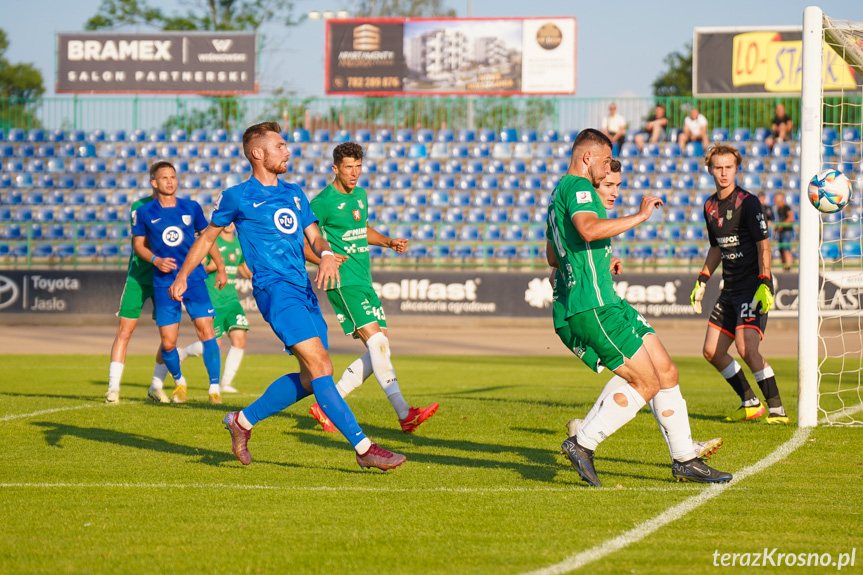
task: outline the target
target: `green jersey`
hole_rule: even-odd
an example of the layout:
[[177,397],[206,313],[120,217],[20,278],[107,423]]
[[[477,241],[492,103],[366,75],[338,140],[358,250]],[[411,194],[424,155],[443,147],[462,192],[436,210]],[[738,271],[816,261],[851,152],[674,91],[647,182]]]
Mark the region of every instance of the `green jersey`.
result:
[[573,215],[579,213],[594,213],[601,219],[607,219],[607,212],[599,196],[588,179],[572,175],[564,175],[551,195],[547,219],[547,237],[552,243],[563,280],[562,289],[566,290],[565,305],[565,318],[588,310],[616,303],[620,300],[615,291],[610,269],[612,250],[610,238],[588,242],[581,237],[572,220]]
[[[216,288],[215,283],[217,272],[215,271],[209,273],[206,279],[207,288],[213,305],[217,308],[239,301],[236,289],[236,278],[239,266],[245,262],[238,238],[235,233],[232,240],[225,240],[220,233],[216,240],[216,244],[223,260],[229,283],[220,290]],[[210,262],[211,258],[208,254],[205,260],[205,265]]]
[[320,224],[323,234],[329,242],[334,253],[348,256],[339,269],[341,286],[358,285],[370,286],[372,282],[370,267],[369,249],[367,240],[368,208],[366,191],[360,187],[355,187],[350,194],[342,193],[330,184],[312,200],[311,207]]
[[[153,281],[152,276],[152,266],[150,262],[142,259],[133,251],[130,257],[127,274],[127,278],[133,279],[141,285],[152,285]],[[134,227],[138,208],[154,199],[150,196],[136,201],[132,204],[130,214],[130,225]]]

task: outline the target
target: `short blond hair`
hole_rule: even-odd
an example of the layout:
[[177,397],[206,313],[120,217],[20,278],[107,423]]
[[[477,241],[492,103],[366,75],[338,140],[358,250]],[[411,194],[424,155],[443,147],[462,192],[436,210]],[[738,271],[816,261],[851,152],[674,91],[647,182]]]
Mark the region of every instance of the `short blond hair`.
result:
[[721,155],[733,155],[738,169],[741,165],[742,161],[742,157],[737,148],[731,145],[721,143],[717,143],[710,148],[705,156],[705,165],[709,170],[712,166],[711,164],[713,157]]

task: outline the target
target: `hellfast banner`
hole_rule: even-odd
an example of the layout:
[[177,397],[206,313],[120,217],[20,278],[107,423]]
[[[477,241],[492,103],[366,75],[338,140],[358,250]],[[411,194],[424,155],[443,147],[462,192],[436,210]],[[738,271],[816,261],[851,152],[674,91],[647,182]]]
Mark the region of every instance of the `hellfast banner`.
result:
[[576,18],[451,19],[355,19],[326,21],[325,90],[329,94],[384,95],[400,94],[423,95],[471,95],[574,94],[576,90]]
[[186,93],[219,95],[256,93],[256,35],[252,33],[218,32],[159,32],[144,34],[89,33],[58,33],[57,38],[57,68],[56,89],[57,93]]
[[[744,28],[695,28],[693,40],[693,89],[695,97],[739,95],[758,96],[799,96],[801,92],[802,76],[802,27]],[[825,92],[834,92],[844,89],[856,90],[857,82],[854,72],[831,47],[824,43],[822,63]]]
[[[552,287],[545,271],[501,273],[491,272],[375,271],[373,286],[389,316],[430,315],[445,317],[467,316],[480,317],[548,318],[551,330]],[[118,309],[125,280],[124,271],[0,271],[0,314],[74,314],[111,315]],[[696,276],[666,273],[634,274],[625,273],[615,278],[616,292],[648,319],[667,318],[706,320],[719,294],[719,280],[709,282],[701,316],[695,315],[689,301],[689,295]],[[821,309],[853,315],[863,314],[863,282],[859,273],[825,272],[826,283],[820,297]],[[771,317],[797,317],[797,274],[775,275],[776,291],[774,308],[770,313]],[[242,306],[249,313],[258,314],[250,281],[238,279],[237,288]],[[332,310],[323,292],[318,291],[321,308],[328,316]],[[149,315],[151,307],[148,303],[144,313]]]

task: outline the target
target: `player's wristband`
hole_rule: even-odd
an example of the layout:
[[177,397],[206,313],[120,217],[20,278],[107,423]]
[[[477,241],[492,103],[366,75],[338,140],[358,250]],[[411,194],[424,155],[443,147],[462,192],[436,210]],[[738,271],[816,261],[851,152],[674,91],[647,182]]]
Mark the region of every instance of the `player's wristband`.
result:
[[334,253],[328,250],[325,250],[321,252],[320,256],[321,260],[324,256],[329,255],[334,257]]
[[150,262],[152,264],[154,264],[155,260],[158,257],[154,254]]
[[767,275],[759,275],[760,284],[766,285],[772,292],[773,290],[773,282],[771,276]]
[[704,284],[708,283],[709,280],[711,276],[708,274],[703,272],[701,273],[700,273],[697,281],[700,283]]

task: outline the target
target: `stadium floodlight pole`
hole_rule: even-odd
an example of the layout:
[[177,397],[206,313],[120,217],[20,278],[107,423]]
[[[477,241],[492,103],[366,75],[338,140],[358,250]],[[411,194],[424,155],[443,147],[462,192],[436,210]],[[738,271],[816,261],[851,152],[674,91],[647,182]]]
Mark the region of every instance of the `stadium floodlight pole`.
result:
[[819,311],[819,272],[820,218],[817,211],[807,199],[809,180],[821,169],[822,93],[822,50],[823,12],[818,6],[806,7],[803,14],[801,122],[800,217],[798,308],[798,426],[803,427],[813,427],[817,425],[818,398]]

